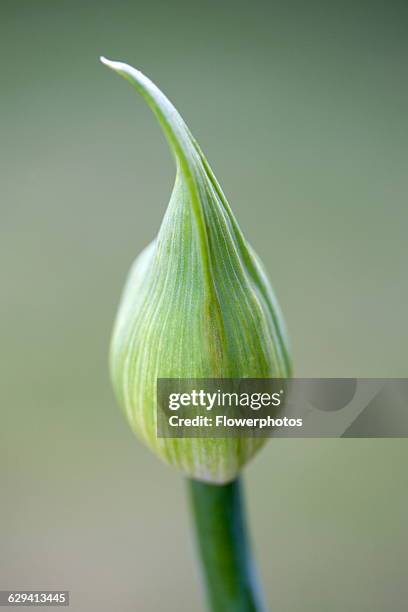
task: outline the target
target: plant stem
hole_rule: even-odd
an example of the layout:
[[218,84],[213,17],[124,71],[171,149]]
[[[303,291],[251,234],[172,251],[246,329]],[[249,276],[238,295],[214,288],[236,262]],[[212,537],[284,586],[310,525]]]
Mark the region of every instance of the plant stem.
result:
[[256,578],[246,525],[243,501],[240,481],[238,479],[228,484],[220,485],[207,484],[194,480],[188,480],[198,546],[210,610],[214,612],[258,612],[265,611]]

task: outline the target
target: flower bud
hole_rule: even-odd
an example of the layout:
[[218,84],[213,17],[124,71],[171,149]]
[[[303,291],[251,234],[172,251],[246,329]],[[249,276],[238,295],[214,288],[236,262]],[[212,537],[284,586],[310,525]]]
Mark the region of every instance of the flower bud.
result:
[[176,161],[177,170],[174,188],[158,236],[136,259],[130,271],[122,297],[114,328],[111,349],[111,374],[118,399],[132,428],[159,457],[192,478],[217,483],[225,483],[235,478],[241,468],[265,441],[261,438],[157,438],[156,384],[158,378],[286,378],[290,372],[286,335],[280,311],[260,260],[244,238],[225,197],[205,157],[180,115],[162,92],[142,73],[124,63],[109,61],[102,58],[103,62],[130,82],[143,97],[154,113],[167,139]]

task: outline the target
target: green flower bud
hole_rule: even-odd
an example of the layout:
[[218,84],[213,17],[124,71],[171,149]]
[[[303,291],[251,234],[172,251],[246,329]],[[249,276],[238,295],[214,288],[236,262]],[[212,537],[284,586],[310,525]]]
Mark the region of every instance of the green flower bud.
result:
[[158,236],[136,259],[128,276],[114,328],[111,349],[111,374],[118,399],[132,428],[158,456],[192,478],[217,483],[224,483],[234,479],[242,466],[250,459],[265,440],[260,438],[236,438],[220,439],[198,438],[157,438],[156,392],[157,378],[283,378],[289,376],[290,368],[285,330],[280,311],[260,260],[244,238],[224,195],[205,157],[180,115],[164,94],[142,73],[124,63],[109,61],[102,57],[103,62],[130,82],[144,98],[154,113],[167,139],[176,161],[177,170],[174,188]]

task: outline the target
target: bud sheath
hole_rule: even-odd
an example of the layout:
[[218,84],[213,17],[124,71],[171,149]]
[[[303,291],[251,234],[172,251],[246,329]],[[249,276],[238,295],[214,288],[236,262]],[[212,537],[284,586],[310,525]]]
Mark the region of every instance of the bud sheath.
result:
[[131,427],[159,457],[192,478],[215,483],[230,482],[265,441],[258,438],[236,439],[158,439],[156,433],[156,378],[283,378],[290,375],[290,366],[285,329],[274,294],[259,259],[247,242],[207,161],[183,120],[169,100],[146,76],[128,65],[103,59],[104,63],[129,81],[145,99],[155,115],[165,135],[176,161],[177,170],[174,188],[157,238],[141,253],[132,266],[121,301],[114,329],[111,347],[111,372],[116,393]]

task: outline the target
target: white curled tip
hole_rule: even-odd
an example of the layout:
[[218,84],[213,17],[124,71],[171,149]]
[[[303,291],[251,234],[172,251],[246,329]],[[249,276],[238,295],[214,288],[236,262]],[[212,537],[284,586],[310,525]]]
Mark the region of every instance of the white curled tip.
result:
[[121,68],[124,64],[121,62],[110,60],[107,58],[103,56],[100,56],[100,59],[101,63],[115,70],[117,70]]

